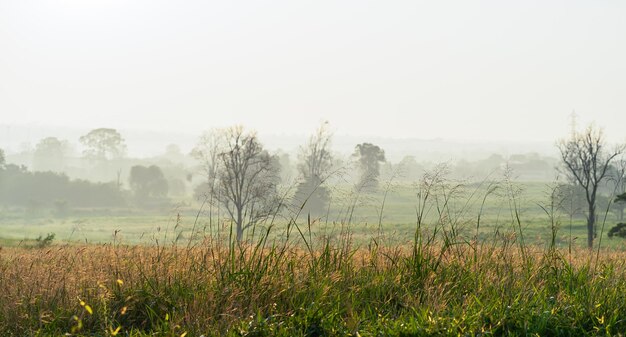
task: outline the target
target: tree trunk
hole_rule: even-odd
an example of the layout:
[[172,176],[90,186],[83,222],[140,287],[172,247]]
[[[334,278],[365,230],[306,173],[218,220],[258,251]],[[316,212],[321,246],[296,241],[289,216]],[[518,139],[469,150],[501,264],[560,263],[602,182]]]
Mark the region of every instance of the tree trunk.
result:
[[588,238],[587,242],[588,244],[588,248],[591,249],[593,248],[594,235],[595,215],[595,205],[594,203],[590,203],[589,208],[589,214],[587,220],[587,228]]
[[243,235],[243,228],[239,225],[237,225],[237,234],[236,238],[238,244],[239,243],[242,241]]
[[243,237],[243,221],[242,210],[239,206],[237,209],[237,210],[236,233],[237,231],[236,239],[238,243],[240,243]]

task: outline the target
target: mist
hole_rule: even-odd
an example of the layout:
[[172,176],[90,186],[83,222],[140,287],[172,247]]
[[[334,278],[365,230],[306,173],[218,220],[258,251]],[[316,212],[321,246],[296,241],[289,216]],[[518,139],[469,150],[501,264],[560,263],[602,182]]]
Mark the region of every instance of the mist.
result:
[[197,134],[209,128],[243,124],[265,135],[295,135],[306,138],[321,120],[330,120],[340,134],[369,137],[491,142],[553,142],[555,137],[569,133],[569,114],[575,109],[582,126],[594,121],[605,128],[612,142],[623,141],[620,128],[624,123],[626,81],[624,4],[614,1],[595,3],[579,1],[562,4],[533,1],[518,3],[445,1],[441,2],[403,1],[390,4],[356,1],[335,4],[278,2],[263,5],[251,2],[211,4],[193,0],[184,4],[168,1],[70,1],[4,2],[0,4],[0,109],[3,124],[35,124],[42,127],[92,129],[101,127],[182,135]]
[[498,335],[569,336],[622,335],[626,329],[626,219],[626,1],[590,1],[400,0],[391,2],[362,0],[328,1],[0,0],[0,336],[363,336]]

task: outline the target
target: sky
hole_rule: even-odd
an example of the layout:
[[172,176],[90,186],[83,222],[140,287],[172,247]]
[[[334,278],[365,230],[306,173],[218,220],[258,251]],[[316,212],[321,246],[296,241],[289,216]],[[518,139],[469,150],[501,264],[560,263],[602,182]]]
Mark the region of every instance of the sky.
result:
[[322,121],[328,120],[337,134],[398,138],[449,139],[476,141],[553,141],[570,133],[570,115],[575,110],[580,127],[592,122],[604,128],[610,141],[626,141],[626,1],[416,1],[368,1],[362,0],[324,1],[23,0],[0,0],[0,123],[41,125],[49,127],[95,128],[104,127],[196,134],[210,128],[241,124],[265,134],[303,135],[311,133]]

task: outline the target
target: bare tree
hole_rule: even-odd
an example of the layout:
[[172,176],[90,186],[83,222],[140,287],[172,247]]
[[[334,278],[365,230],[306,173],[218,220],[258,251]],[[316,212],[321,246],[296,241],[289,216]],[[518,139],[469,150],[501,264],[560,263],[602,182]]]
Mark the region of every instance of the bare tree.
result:
[[595,235],[596,211],[596,201],[598,188],[603,180],[607,175],[608,168],[611,162],[625,150],[623,144],[610,151],[607,152],[602,130],[591,125],[583,132],[579,132],[573,131],[570,139],[563,139],[557,145],[560,151],[563,164],[567,172],[574,183],[579,185],[584,190],[587,204],[587,222],[588,248],[593,248],[593,242]]
[[203,203],[208,204],[209,227],[212,231],[213,225],[214,206],[217,206],[217,215],[218,220],[220,215],[219,209],[219,205],[215,205],[217,200],[216,195],[219,191],[217,188],[219,161],[220,148],[223,144],[222,140],[224,132],[221,130],[213,129],[204,132],[190,154],[200,162],[200,169],[205,177],[206,181],[196,189],[196,193],[200,193],[199,198],[204,198]]
[[279,179],[279,169],[276,158],[271,157],[259,141],[254,132],[246,132],[243,127],[237,126],[220,131],[222,144],[217,147],[222,149],[217,158],[215,187],[210,191],[213,195],[225,208],[236,227],[236,236],[238,243],[242,240],[244,231],[271,216],[278,206],[276,191]]
[[222,151],[220,147],[223,147],[223,138],[224,134],[223,130],[212,129],[203,133],[195,147],[191,150],[191,155],[200,162],[201,169],[207,180],[207,186],[209,191],[214,189],[217,179],[217,173],[219,162],[219,156]]
[[320,213],[324,211],[329,201],[330,194],[327,188],[321,185],[329,175],[333,165],[333,158],[330,149],[332,135],[328,129],[328,122],[324,122],[310,138],[306,145],[302,146],[300,150],[298,170],[302,180],[298,185],[295,197],[297,204],[296,206],[303,207],[307,212]]

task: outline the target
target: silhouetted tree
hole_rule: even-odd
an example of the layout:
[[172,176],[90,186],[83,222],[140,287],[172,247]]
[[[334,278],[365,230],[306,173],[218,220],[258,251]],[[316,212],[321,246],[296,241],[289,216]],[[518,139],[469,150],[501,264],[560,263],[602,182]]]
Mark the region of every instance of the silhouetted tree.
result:
[[123,157],[126,150],[125,142],[120,133],[116,129],[102,128],[90,130],[88,134],[81,136],[79,140],[86,148],[83,153],[88,158],[101,161]]
[[33,155],[33,169],[39,171],[44,171],[48,170],[58,172],[62,171],[64,167],[64,161],[67,150],[67,143],[58,139],[55,137],[48,137],[39,141],[35,148]]
[[298,171],[302,180],[298,185],[295,196],[296,207],[303,207],[304,212],[311,213],[317,216],[326,210],[330,197],[328,189],[323,183],[330,173],[333,163],[333,158],[330,149],[332,135],[328,130],[328,122],[324,122],[317,130],[316,133],[312,135],[306,145],[300,148]]
[[602,130],[591,125],[583,132],[573,132],[571,138],[562,140],[557,144],[561,154],[561,158],[566,171],[573,182],[583,188],[587,205],[587,222],[588,248],[593,248],[593,242],[595,235],[596,211],[597,191],[601,183],[606,176],[611,161],[621,154],[624,150],[624,146],[619,146],[613,150],[607,152]]
[[161,198],[166,196],[168,192],[168,182],[165,178],[161,170],[158,166],[154,165],[147,167],[141,165],[137,165],[132,167],[130,171],[129,182],[131,189],[138,200],[154,198]]
[[357,158],[361,174],[359,182],[359,186],[364,189],[376,189],[378,186],[378,179],[380,175],[380,162],[384,162],[386,160],[384,151],[380,147],[370,143],[357,144],[353,156]]
[[269,155],[260,142],[254,132],[246,132],[240,125],[220,131],[221,145],[217,147],[223,150],[218,155],[218,162],[216,166],[217,177],[215,185],[211,192],[224,207],[236,226],[236,236],[238,243],[242,240],[244,231],[269,217],[279,206],[276,193],[280,170],[277,166],[278,160]]

